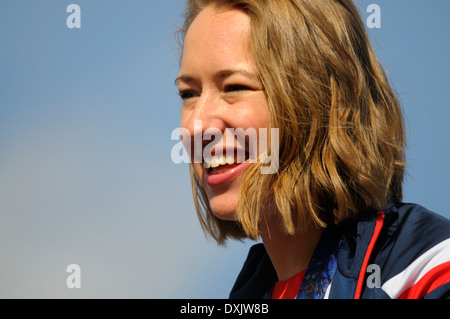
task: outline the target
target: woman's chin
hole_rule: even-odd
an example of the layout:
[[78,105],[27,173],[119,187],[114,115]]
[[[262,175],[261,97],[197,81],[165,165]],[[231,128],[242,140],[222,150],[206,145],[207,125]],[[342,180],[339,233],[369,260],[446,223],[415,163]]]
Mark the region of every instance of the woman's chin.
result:
[[[237,200],[230,199],[218,198],[214,197],[209,200],[210,206],[213,212],[216,217],[222,220],[230,221],[234,221],[236,218],[236,216]],[[220,197],[222,196],[217,196]]]

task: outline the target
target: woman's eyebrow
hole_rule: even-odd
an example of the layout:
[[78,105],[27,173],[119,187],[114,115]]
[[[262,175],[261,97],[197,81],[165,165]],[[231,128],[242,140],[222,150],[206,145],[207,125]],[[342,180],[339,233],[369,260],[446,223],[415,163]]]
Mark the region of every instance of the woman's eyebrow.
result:
[[174,82],[175,86],[176,85],[180,82],[190,83],[194,82],[198,81],[197,80],[194,76],[186,74],[187,75],[181,75],[176,78]]
[[[255,81],[260,81],[260,79],[258,75],[254,73],[248,71],[244,69],[227,69],[218,71],[214,74],[214,79],[219,80],[223,80],[234,74],[241,74]],[[174,83],[177,84],[180,82],[191,83],[198,82],[199,80],[198,78],[192,75],[186,74],[182,74],[175,79]]]
[[259,76],[255,74],[244,69],[225,69],[227,70],[222,70],[217,72],[215,75],[215,77],[222,80],[232,75],[237,74],[241,74],[251,79],[256,81],[260,81]]

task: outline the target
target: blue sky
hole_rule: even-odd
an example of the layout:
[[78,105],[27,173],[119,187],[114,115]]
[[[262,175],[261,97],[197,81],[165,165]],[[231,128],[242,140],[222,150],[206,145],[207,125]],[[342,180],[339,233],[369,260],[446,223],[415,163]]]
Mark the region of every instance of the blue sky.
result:
[[[170,140],[171,131],[179,125],[180,103],[173,81],[178,71],[178,48],[174,35],[184,4],[183,0],[154,1],[134,0],[61,1],[1,0],[0,6],[0,297],[53,298],[226,298],[252,242],[230,242],[227,248],[220,248],[204,236],[197,221],[191,197],[187,164],[176,165],[171,161],[170,151],[175,142]],[[449,115],[450,29],[448,17],[450,2],[417,0],[359,0],[363,12],[371,2],[381,7],[381,28],[368,30],[377,53],[401,99],[407,120],[408,146],[408,176],[405,182],[405,201],[419,203],[440,214],[450,218],[448,198],[450,187]],[[81,289],[68,289],[66,267],[73,262],[81,266]],[[81,7],[81,29],[68,29],[66,8],[73,2]]]

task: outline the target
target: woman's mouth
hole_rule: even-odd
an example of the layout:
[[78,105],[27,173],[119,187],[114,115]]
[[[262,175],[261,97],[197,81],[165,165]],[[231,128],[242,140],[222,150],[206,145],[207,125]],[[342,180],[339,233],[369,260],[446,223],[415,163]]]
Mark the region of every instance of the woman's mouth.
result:
[[229,183],[242,173],[249,164],[249,157],[247,153],[246,153],[244,158],[240,158],[238,161],[238,156],[234,155],[228,155],[213,156],[209,159],[205,159],[204,163],[203,163],[206,174],[206,183],[211,186],[220,186]]

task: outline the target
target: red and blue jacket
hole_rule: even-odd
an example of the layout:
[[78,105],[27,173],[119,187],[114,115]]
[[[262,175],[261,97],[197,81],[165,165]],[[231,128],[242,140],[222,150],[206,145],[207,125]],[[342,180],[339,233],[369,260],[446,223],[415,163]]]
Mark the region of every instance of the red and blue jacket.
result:
[[[323,278],[330,276],[324,287],[317,286],[316,291],[322,291],[318,298],[343,299],[408,299],[428,298],[433,299],[450,298],[450,221],[418,205],[417,204],[390,204],[384,211],[363,214],[356,220],[349,220],[336,227],[327,229],[322,236],[315,253],[320,258],[325,256]],[[272,264],[263,244],[257,244],[251,247],[247,258],[230,294],[231,299],[248,298],[267,298],[277,278]],[[305,285],[304,292],[299,292],[297,298],[312,298],[306,293],[314,283],[314,278],[310,279],[311,283]]]

